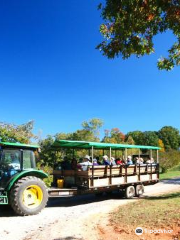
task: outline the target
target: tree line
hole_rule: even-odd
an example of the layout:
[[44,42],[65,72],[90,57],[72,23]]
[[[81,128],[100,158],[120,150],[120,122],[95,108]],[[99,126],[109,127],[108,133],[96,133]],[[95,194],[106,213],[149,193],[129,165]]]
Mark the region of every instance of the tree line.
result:
[[54,135],[47,135],[45,139],[41,139],[33,133],[34,123],[35,122],[31,121],[21,125],[17,125],[9,123],[0,122],[0,140],[3,141],[15,142],[26,143],[33,143],[35,142],[39,144],[41,148],[41,162],[52,166],[56,160],[61,161],[62,157],[61,153],[51,151],[51,147],[52,143],[56,140],[68,140],[91,141],[100,142],[128,144],[134,145],[141,145],[158,146],[161,148],[160,152],[160,158],[164,169],[170,168],[180,163],[180,133],[178,129],[172,126],[166,126],[162,127],[159,131],[132,131],[125,134],[118,128],[113,128],[109,130],[108,129],[104,130],[104,134],[102,139],[100,139],[100,131],[104,124],[102,120],[97,118],[93,118],[88,121],[84,121],[82,124],[82,128],[70,133],[61,132]]

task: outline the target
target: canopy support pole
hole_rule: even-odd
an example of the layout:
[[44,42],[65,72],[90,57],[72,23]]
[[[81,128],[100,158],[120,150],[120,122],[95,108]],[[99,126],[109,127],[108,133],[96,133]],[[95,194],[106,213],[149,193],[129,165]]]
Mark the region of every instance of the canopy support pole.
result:
[[140,159],[140,148],[138,153],[139,157]]
[[111,160],[111,153],[112,155],[111,150],[111,146],[110,148],[110,159],[108,160]]
[[152,149],[150,149],[150,160],[152,157]]
[[157,149],[156,158],[157,163],[159,163],[159,151]]
[[92,145],[91,153],[92,161],[92,165],[93,163],[93,158],[94,153],[93,149],[94,150]]
[[125,148],[125,159],[124,159],[126,163],[127,159],[127,148]]

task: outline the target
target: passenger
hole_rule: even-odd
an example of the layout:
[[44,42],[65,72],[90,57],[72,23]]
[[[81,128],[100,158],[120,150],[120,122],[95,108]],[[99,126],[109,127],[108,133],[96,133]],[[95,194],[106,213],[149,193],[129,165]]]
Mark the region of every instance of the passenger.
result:
[[116,165],[115,159],[116,158],[112,157],[110,159],[110,165],[114,166],[115,165]]
[[141,164],[140,158],[136,157],[135,160],[135,164],[137,165]]
[[98,166],[99,165],[96,158],[94,158],[93,161],[93,166]]
[[81,167],[83,171],[87,171],[88,167],[88,166],[92,166],[92,163],[90,161],[90,156],[86,155],[83,160],[81,164],[80,162],[79,164]]
[[130,157],[129,155],[127,158],[127,165],[132,165],[133,164],[132,159],[131,155]]
[[152,158],[151,158],[145,162],[148,164],[150,164],[154,163],[154,159]]
[[98,156],[96,157],[98,165],[102,165],[102,162],[101,162],[99,157]]
[[142,158],[138,159],[140,160],[140,164],[143,164],[144,163],[144,159]]
[[152,164],[155,163],[154,158],[152,158],[150,159]]
[[71,162],[71,168],[72,170],[76,170],[77,168],[77,161],[74,157]]
[[109,156],[105,155],[103,157],[103,165],[110,165],[110,163],[108,159],[108,157]]
[[118,158],[114,161],[116,161],[116,165],[122,165],[123,164],[123,160],[120,158]]
[[135,160],[135,164],[140,165],[138,164],[143,164],[144,162],[143,158],[140,158],[136,157]]
[[68,158],[63,158],[65,159],[61,164],[62,171],[63,170],[71,170],[71,163],[66,159]]

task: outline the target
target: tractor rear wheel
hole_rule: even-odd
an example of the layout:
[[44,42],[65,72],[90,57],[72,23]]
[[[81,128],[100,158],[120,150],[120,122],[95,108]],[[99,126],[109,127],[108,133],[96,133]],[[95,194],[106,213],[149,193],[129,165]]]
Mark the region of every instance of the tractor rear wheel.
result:
[[18,180],[14,185],[10,192],[10,204],[14,211],[19,215],[25,216],[26,215],[34,215],[40,212],[46,205],[48,198],[48,194],[44,182],[40,179],[36,177],[32,176],[27,176]]

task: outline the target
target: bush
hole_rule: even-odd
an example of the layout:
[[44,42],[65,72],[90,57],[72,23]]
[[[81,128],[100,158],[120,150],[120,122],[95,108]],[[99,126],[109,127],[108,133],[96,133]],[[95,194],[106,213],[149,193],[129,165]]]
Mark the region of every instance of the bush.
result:
[[44,166],[43,164],[39,163],[38,162],[37,167],[39,170],[43,170],[44,172],[48,174],[48,177],[44,179],[43,180],[47,187],[50,187],[53,180],[53,176],[49,174],[53,173],[52,172],[52,167],[47,166],[49,165]]
[[160,152],[159,160],[161,169],[162,169],[162,173],[166,172],[170,169],[178,165],[179,163],[180,165],[180,151],[172,150],[165,152]]

